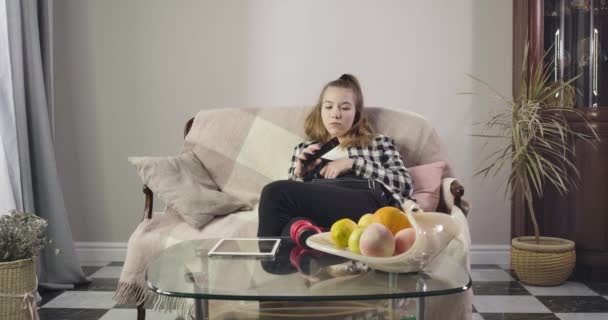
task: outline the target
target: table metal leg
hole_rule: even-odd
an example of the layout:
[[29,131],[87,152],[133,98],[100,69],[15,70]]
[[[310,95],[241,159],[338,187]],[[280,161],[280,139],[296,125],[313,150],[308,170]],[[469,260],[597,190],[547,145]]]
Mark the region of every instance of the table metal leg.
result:
[[425,297],[419,297],[417,298],[416,315],[416,320],[424,320],[425,306]]
[[[196,320],[209,320],[209,312],[208,299],[194,299],[194,315]],[[202,292],[201,288],[198,285],[197,280],[203,283],[208,281],[208,274],[207,265],[203,264],[200,274],[197,276],[200,278],[193,280],[193,286],[194,292]]]
[[[395,299],[389,299],[389,319],[394,320],[396,317],[396,303]],[[389,288],[391,293],[392,293],[393,289],[397,287],[397,275],[393,273],[389,273]]]
[[[422,296],[417,298],[416,311],[416,320],[424,320],[425,306],[425,298],[426,297]],[[424,273],[420,273],[420,276],[417,281],[417,290],[421,292],[426,290],[426,277],[427,277]]]
[[195,319],[198,320],[208,320],[209,318],[209,313],[208,300],[206,299],[194,299],[194,307]]

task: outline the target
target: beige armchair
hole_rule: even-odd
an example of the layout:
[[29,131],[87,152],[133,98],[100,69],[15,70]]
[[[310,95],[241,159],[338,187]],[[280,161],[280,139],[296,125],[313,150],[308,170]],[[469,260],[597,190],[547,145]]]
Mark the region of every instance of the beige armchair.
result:
[[[145,202],[144,217],[129,240],[127,256],[115,298],[119,304],[138,304],[138,319],[145,319],[144,305],[159,305],[157,295],[146,289],[144,279],[145,268],[155,255],[165,248],[181,241],[193,239],[238,236],[245,237],[255,237],[257,230],[257,204],[262,187],[272,181],[286,178],[291,153],[295,145],[305,139],[302,123],[310,108],[298,107],[294,108],[239,108],[207,110],[199,112],[196,117],[187,122],[184,132],[185,140],[182,151],[191,150],[201,162],[220,191],[230,194],[250,204],[252,209],[214,218],[200,230],[191,227],[170,207],[162,213],[153,213],[153,191],[144,185]],[[436,132],[425,118],[415,113],[370,107],[366,111],[372,125],[377,131],[393,138],[403,158],[406,168],[439,161],[447,162],[445,150]],[[443,297],[434,297],[427,301],[427,319],[467,319],[471,317],[472,294],[470,290],[460,294],[449,296],[449,303],[442,303]],[[452,171],[448,168],[443,179],[438,211],[450,214],[455,209],[467,214],[469,205],[462,198],[465,189],[454,177]],[[468,230],[460,240],[465,245],[464,255],[460,257],[464,266],[469,267],[468,248],[470,244]],[[456,308],[447,306],[454,305],[455,299],[460,300]]]

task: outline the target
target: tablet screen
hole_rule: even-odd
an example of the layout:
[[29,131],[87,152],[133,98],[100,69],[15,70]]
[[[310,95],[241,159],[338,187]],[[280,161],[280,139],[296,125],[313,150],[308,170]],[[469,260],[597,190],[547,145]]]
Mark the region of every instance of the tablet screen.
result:
[[215,255],[232,256],[274,256],[279,244],[280,239],[268,239],[246,238],[225,238],[219,240],[217,244],[209,251],[208,255],[211,256]]

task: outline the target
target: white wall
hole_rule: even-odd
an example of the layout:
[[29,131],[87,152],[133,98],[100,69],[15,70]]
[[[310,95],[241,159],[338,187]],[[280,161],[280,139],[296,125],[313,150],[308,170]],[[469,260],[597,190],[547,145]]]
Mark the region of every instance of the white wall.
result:
[[75,241],[124,242],[141,218],[143,199],[140,181],[126,159],[130,155],[173,155],[180,147],[183,123],[200,109],[237,106],[283,106],[313,104],[323,84],[346,72],[356,74],[362,82],[367,104],[418,112],[430,119],[448,146],[452,164],[466,188],[466,198],[474,205],[470,217],[473,242],[479,245],[507,244],[509,239],[509,202],[503,198],[498,180],[483,180],[471,176],[479,167],[480,143],[470,136],[473,122],[481,120],[492,107],[485,98],[457,94],[473,89],[467,73],[478,75],[506,95],[511,92],[511,2],[502,0],[369,1],[281,0],[233,1],[91,0],[54,0],[54,69],[56,144],[59,165]]

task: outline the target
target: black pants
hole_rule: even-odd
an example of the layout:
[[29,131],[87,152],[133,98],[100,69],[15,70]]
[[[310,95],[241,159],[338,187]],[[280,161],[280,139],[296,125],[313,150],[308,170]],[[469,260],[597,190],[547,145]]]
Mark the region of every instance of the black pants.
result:
[[259,206],[258,237],[280,236],[285,226],[289,224],[292,219],[300,217],[305,218],[320,227],[329,228],[336,221],[343,218],[349,218],[356,222],[362,215],[373,212],[380,208],[388,205],[388,201],[379,190],[358,190],[328,185],[308,183],[288,180],[282,180],[273,182],[265,186],[262,191]]

